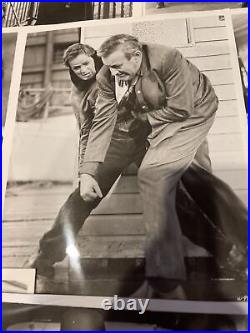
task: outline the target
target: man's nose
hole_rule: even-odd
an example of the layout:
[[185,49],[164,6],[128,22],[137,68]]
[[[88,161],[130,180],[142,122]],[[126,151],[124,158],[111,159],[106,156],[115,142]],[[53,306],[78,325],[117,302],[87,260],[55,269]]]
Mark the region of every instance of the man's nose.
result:
[[86,71],[86,66],[83,66],[83,64],[80,68],[81,73],[87,72]]

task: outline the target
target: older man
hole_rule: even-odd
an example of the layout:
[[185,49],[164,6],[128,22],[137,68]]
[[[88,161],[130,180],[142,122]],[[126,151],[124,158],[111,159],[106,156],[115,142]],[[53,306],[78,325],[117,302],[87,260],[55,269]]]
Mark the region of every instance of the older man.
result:
[[[176,189],[177,183],[192,162],[198,163],[209,170],[209,158],[204,147],[207,134],[213,123],[218,104],[218,99],[207,77],[199,71],[196,67],[183,57],[179,51],[173,48],[155,44],[142,45],[136,38],[130,35],[121,34],[113,36],[103,43],[99,51],[105,66],[100,71],[97,77],[99,92],[96,105],[96,112],[90,134],[81,172],[83,183],[81,194],[84,200],[92,200],[98,197],[101,190],[98,185],[98,171],[104,161],[115,126],[124,116],[124,112],[117,107],[118,98],[129,99],[129,114],[148,123],[152,129],[148,137],[149,147],[140,167],[138,174],[140,191],[143,199],[143,216],[147,232],[145,253],[146,257],[146,276],[151,286],[159,292],[168,292],[176,290],[186,276],[181,238],[181,232],[175,205]],[[128,125],[128,132],[133,132],[133,127]]]

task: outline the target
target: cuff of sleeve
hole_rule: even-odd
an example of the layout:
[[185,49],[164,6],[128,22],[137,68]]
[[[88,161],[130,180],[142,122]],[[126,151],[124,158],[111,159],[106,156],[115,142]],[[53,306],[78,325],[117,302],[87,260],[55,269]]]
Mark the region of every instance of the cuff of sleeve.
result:
[[79,168],[79,172],[80,176],[82,174],[88,174],[94,177],[95,178],[97,178],[97,173],[98,167],[100,163],[98,162],[84,162]]

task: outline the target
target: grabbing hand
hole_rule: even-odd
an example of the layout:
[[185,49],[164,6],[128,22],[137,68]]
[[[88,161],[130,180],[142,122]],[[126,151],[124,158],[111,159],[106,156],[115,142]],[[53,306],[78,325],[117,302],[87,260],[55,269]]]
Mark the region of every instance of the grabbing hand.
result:
[[80,194],[83,199],[84,200],[88,202],[93,201],[98,197],[101,198],[103,197],[102,193],[98,184],[96,180],[91,176],[87,174],[82,174],[80,178]]

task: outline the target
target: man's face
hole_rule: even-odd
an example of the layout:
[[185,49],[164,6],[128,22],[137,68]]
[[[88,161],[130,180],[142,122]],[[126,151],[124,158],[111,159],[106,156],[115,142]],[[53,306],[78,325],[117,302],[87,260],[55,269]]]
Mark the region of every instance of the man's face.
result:
[[74,72],[80,79],[84,80],[88,80],[94,77],[96,73],[95,64],[93,58],[83,53],[81,53],[71,60],[69,61],[69,65]]
[[140,51],[138,51],[134,54],[132,55],[130,59],[127,58],[123,50],[121,49],[117,49],[112,53],[108,56],[104,58],[102,58],[104,64],[108,66],[111,72],[111,74],[121,80],[128,81],[132,80],[138,72],[141,64],[142,59],[142,55]]

